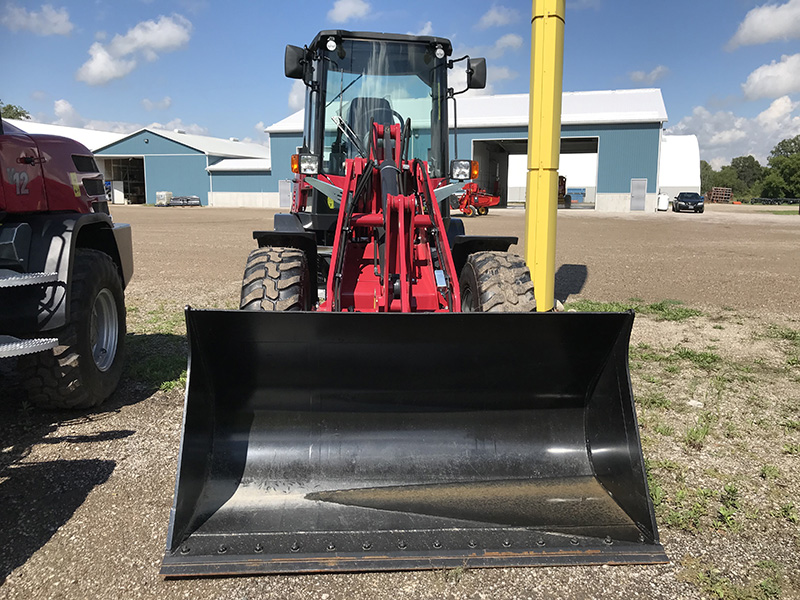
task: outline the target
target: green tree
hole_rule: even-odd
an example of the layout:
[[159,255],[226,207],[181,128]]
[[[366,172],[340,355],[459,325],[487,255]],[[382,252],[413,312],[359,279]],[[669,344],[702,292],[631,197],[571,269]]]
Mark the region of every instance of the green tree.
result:
[[788,157],[798,153],[800,153],[800,135],[798,135],[793,138],[785,139],[778,143],[773,149],[770,154],[768,162],[771,164],[772,159],[776,157]]
[[733,158],[731,162],[731,166],[736,172],[739,179],[744,183],[746,187],[750,188],[763,177],[763,168],[757,160],[751,155]]
[[16,119],[30,119],[30,115],[27,110],[26,110],[20,106],[11,104],[4,104],[0,99],[0,113],[3,118]]
[[701,193],[706,194],[709,192],[714,185],[714,179],[715,171],[707,161],[701,159],[700,163],[701,185]]
[[748,187],[739,177],[736,169],[729,165],[726,165],[721,168],[719,172],[715,172],[712,180],[714,187],[718,187],[731,188],[733,195],[738,197],[746,194]]
[[[800,152],[787,156],[776,156],[769,159],[771,170],[769,177],[775,175],[772,180],[775,182],[777,187],[783,191],[783,195],[776,195],[770,194],[769,197],[781,197],[800,198]],[[782,186],[779,186],[780,182],[784,182]]]
[[782,198],[787,197],[786,190],[787,188],[786,183],[780,175],[780,174],[771,169],[762,182],[761,194],[759,196],[767,198]]

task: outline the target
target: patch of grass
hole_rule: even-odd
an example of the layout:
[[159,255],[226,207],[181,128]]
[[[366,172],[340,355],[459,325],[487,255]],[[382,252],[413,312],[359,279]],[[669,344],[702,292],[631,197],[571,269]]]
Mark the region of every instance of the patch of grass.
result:
[[176,335],[154,334],[146,335],[128,334],[126,341],[127,361],[126,359],[125,376],[150,386],[153,390],[158,389],[170,390],[182,384],[178,381],[183,378],[185,384],[186,357],[185,338]]
[[638,395],[636,402],[641,406],[649,408],[669,408],[671,404],[670,400],[665,397],[663,393],[656,391],[654,392],[646,392]]
[[717,324],[716,324],[712,326],[713,329],[722,330],[724,330],[724,326]]
[[783,445],[782,452],[789,455],[796,455],[800,454],[800,443],[788,443]]
[[760,478],[770,481],[768,480],[776,479],[780,476],[780,472],[778,468],[773,465],[767,464],[762,467],[760,471]]
[[798,515],[798,511],[793,502],[789,502],[782,505],[779,509],[776,516],[779,518],[784,519],[791,523],[796,524],[800,521],[800,516]]
[[682,301],[672,300],[665,300],[660,302],[647,305],[638,309],[641,313],[654,315],[658,320],[677,321],[681,321],[690,318],[703,315],[701,311],[683,306]]
[[659,302],[646,304],[642,299],[633,298],[626,302],[601,302],[584,299],[568,303],[567,308],[576,310],[580,312],[621,312],[633,310],[639,313],[654,316],[657,320],[680,321],[702,315],[701,311],[683,306],[683,302],[678,300],[663,300]]
[[666,424],[658,423],[653,428],[654,431],[660,435],[667,437],[674,435],[674,428]]
[[186,385],[187,379],[187,371],[183,370],[179,376],[175,379],[167,381],[162,382],[159,388],[162,391],[171,391],[175,389],[179,389],[184,390]]
[[641,377],[643,381],[653,384],[658,385],[664,382],[661,378],[660,378],[650,374],[643,374]]
[[463,579],[466,574],[468,570],[466,566],[459,566],[445,571],[445,580],[449,583],[455,585],[459,583]]
[[705,505],[699,502],[695,502],[689,508],[681,508],[670,510],[665,517],[665,522],[669,527],[688,531],[698,531],[700,528],[701,520],[706,514],[707,510]]
[[798,211],[794,210],[773,210],[769,211],[765,211],[770,214],[783,216],[784,215],[792,215],[796,216],[799,214]]
[[586,299],[582,299],[567,303],[566,308],[575,310],[579,312],[623,312],[631,310],[635,310],[636,306],[632,304],[620,302],[602,302]]
[[782,425],[783,428],[788,431],[796,431],[800,430],[800,421],[794,420],[786,420]]
[[681,346],[677,346],[670,357],[688,361],[700,368],[709,369],[715,368],[721,361],[721,357],[715,353],[710,351],[697,351],[687,348]]
[[679,574],[679,578],[694,585],[707,596],[721,600],[768,600],[781,597],[782,593],[783,567],[773,561],[761,561],[755,565],[755,572],[750,575],[749,579],[758,582],[740,585],[723,576],[722,572],[717,568],[696,558],[687,558],[681,561],[684,570]]
[[774,324],[770,324],[767,328],[767,337],[775,339],[779,339],[789,341],[800,344],[800,331]]
[[710,432],[714,417],[709,413],[704,411],[698,418],[696,425],[688,429],[685,436],[685,443],[691,448],[698,450],[702,449]]

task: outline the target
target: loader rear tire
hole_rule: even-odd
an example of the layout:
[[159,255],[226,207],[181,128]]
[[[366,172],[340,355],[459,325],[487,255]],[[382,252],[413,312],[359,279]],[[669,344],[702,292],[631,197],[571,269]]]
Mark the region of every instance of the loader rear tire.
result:
[[534,292],[529,270],[522,258],[515,254],[507,252],[477,252],[469,256],[462,270],[459,283],[461,292],[461,307],[463,312],[527,312],[534,311],[536,307]]
[[18,368],[30,402],[43,409],[84,409],[100,405],[116,389],[122,372],[126,326],[126,315],[121,277],[113,260],[105,253],[91,249],[76,249],[70,285],[70,321],[56,333],[60,344],[53,349],[19,358]]
[[290,311],[302,311],[311,309],[311,287],[310,274],[306,255],[303,251],[292,248],[280,247],[263,247],[251,252],[246,263],[241,291],[240,310]]

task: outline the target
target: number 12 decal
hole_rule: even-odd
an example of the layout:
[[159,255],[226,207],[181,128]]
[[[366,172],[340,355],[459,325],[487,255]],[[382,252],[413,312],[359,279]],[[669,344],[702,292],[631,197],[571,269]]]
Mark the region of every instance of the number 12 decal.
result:
[[19,171],[9,168],[8,173],[9,180],[15,184],[16,188],[16,195],[28,195],[29,193],[28,185],[29,181],[29,176],[27,172],[23,171]]

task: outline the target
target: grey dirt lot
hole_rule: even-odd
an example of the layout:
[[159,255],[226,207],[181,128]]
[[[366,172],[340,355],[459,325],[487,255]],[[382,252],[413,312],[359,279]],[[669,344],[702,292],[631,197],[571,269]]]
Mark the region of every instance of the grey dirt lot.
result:
[[[389,598],[800,598],[800,273],[800,216],[757,207],[709,206],[705,214],[673,213],[614,215],[582,210],[559,211],[556,296],[566,303],[625,302],[639,309],[631,346],[631,369],[640,427],[659,527],[670,564],[655,566],[465,569],[414,572],[251,577],[166,581],[158,575],[172,500],[181,424],[185,359],[182,306],[236,308],[244,262],[253,245],[252,230],[272,228],[272,210],[122,206],[113,208],[115,220],[133,224],[136,272],[128,291],[128,362],[120,389],[97,411],[42,413],[25,403],[11,365],[0,370],[0,599],[189,598],[194,600],[276,598],[364,599]],[[469,233],[525,234],[522,209],[505,209],[465,221]],[[690,312],[664,313],[664,300],[681,301]]]

